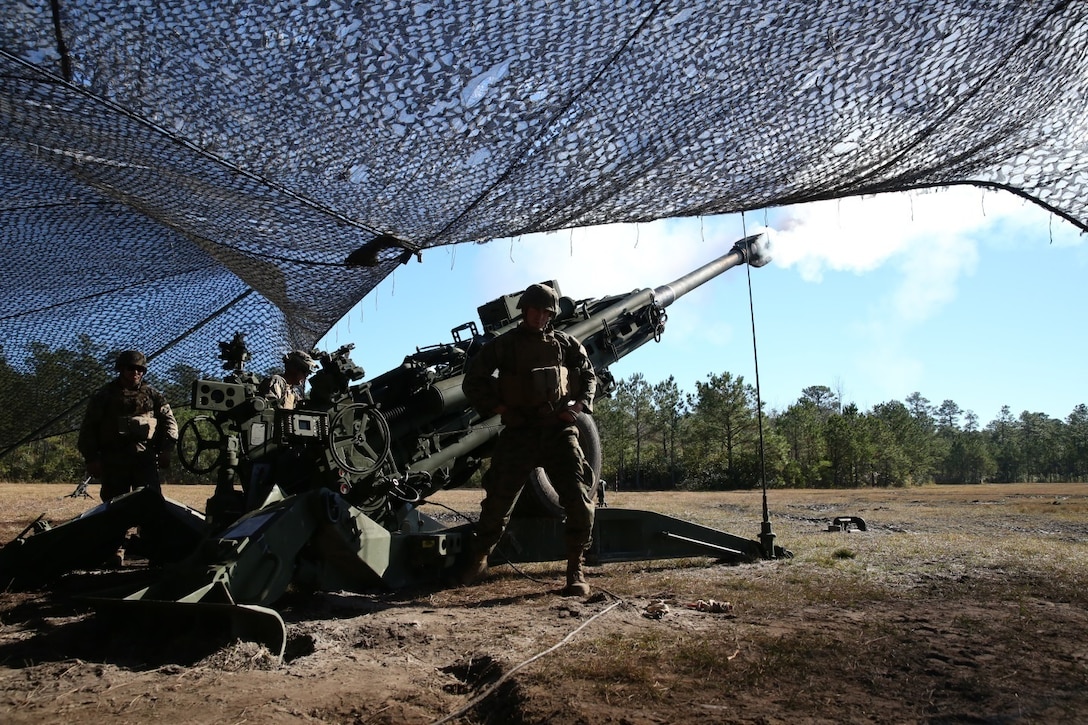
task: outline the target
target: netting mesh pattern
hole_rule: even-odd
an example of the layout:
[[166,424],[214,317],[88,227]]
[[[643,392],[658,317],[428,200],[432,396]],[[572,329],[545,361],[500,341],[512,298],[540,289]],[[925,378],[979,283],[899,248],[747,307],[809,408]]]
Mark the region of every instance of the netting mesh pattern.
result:
[[[1088,222],[1088,3],[1038,0],[839,0],[527,2],[160,2],[156,0],[0,0],[0,228],[6,308],[0,316],[0,342],[12,374],[24,373],[33,342],[52,350],[141,348],[164,370],[181,363],[213,372],[218,342],[245,330],[258,370],[273,366],[286,348],[310,345],[408,256],[432,247],[583,225],[729,212],[859,194],[960,183],[1000,186],[1031,198],[1085,229]],[[80,390],[55,400],[56,411],[78,408]],[[71,428],[71,417],[60,416],[33,435]],[[0,446],[23,432],[0,420]]]

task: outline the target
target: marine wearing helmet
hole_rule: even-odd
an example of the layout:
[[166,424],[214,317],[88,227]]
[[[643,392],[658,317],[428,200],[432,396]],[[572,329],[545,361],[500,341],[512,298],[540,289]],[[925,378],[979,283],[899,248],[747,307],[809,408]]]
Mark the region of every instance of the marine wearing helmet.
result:
[[539,283],[535,283],[528,286],[519,299],[517,305],[517,309],[536,308],[550,312],[554,315],[558,313],[559,296],[554,289],[547,285]]
[[146,356],[141,352],[137,350],[127,350],[120,352],[115,362],[115,371],[122,372],[127,368],[132,367],[144,373],[147,371],[147,363]]
[[307,377],[316,369],[317,365],[310,354],[302,350],[294,350],[285,354],[282,359],[284,370],[283,375],[274,374],[262,382],[259,389],[259,393],[272,402],[277,407],[284,409],[295,409],[301,397],[299,388],[304,384]]
[[302,350],[293,350],[283,356],[283,363],[286,370],[292,370],[306,373],[308,375],[312,373],[316,369],[317,365],[309,353]]
[[178,436],[178,426],[165,396],[143,380],[147,370],[147,358],[140,350],[131,349],[120,352],[115,360],[116,379],[102,387],[91,396],[80,430],[77,446],[84,459],[88,474],[101,482],[101,497],[104,502],[140,487],[160,487],[159,469],[169,467],[171,454]]
[[526,288],[516,304],[523,312],[521,323],[486,343],[467,361],[462,389],[483,420],[499,414],[503,425],[482,482],[485,491],[469,563],[462,576],[463,583],[471,583],[487,573],[488,558],[502,536],[514,506],[533,470],[542,466],[559,495],[566,514],[563,538],[567,556],[567,594],[588,595],[582,560],[590,542],[594,513],[587,491],[591,482],[586,479],[589,468],[579,442],[578,415],[591,413],[597,378],[584,347],[577,339],[549,325],[559,310],[559,296],[552,286],[537,283]]

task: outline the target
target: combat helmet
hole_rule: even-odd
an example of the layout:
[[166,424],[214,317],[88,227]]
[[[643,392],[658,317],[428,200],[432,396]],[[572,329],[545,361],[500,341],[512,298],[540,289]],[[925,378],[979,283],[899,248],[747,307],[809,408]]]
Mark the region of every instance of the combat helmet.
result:
[[147,361],[145,355],[141,352],[137,350],[126,350],[119,353],[115,363],[115,369],[119,372],[129,367],[133,367],[141,369],[146,372],[147,368]]
[[312,357],[306,352],[302,350],[294,350],[286,354],[282,358],[284,366],[288,369],[294,369],[306,372],[308,374],[313,372],[317,366]]
[[538,283],[534,283],[528,287],[522,294],[517,304],[517,308],[522,309],[529,307],[536,307],[550,312],[553,314],[558,314],[558,294],[550,287],[546,285]]

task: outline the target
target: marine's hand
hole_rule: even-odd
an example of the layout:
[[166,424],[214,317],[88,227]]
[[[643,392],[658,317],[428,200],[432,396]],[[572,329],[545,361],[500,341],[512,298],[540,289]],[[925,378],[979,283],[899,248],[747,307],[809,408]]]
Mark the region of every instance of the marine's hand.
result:
[[580,402],[575,402],[559,413],[558,416],[561,420],[567,423],[571,423],[575,422],[577,415],[583,411],[585,406]]
[[94,460],[86,462],[86,470],[89,476],[100,480],[102,475],[102,464],[100,460]]

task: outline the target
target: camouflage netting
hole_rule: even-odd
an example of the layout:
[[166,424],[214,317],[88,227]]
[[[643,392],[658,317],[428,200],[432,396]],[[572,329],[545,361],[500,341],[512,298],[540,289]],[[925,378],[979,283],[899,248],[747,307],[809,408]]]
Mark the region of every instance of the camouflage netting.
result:
[[217,343],[244,329],[258,371],[274,366],[285,349],[312,344],[400,263],[433,247],[582,225],[734,212],[841,196],[960,183],[1001,187],[1025,195],[1084,229],[1088,220],[1088,3],[1050,0],[838,0],[526,2],[163,2],[159,0],[2,0],[0,19],[0,204],[5,305],[0,321],[6,375],[35,373],[47,419],[0,420],[0,444],[70,429],[87,390],[53,385],[30,344],[108,360],[107,352],[135,345],[147,352],[158,372],[185,363],[217,375]]

